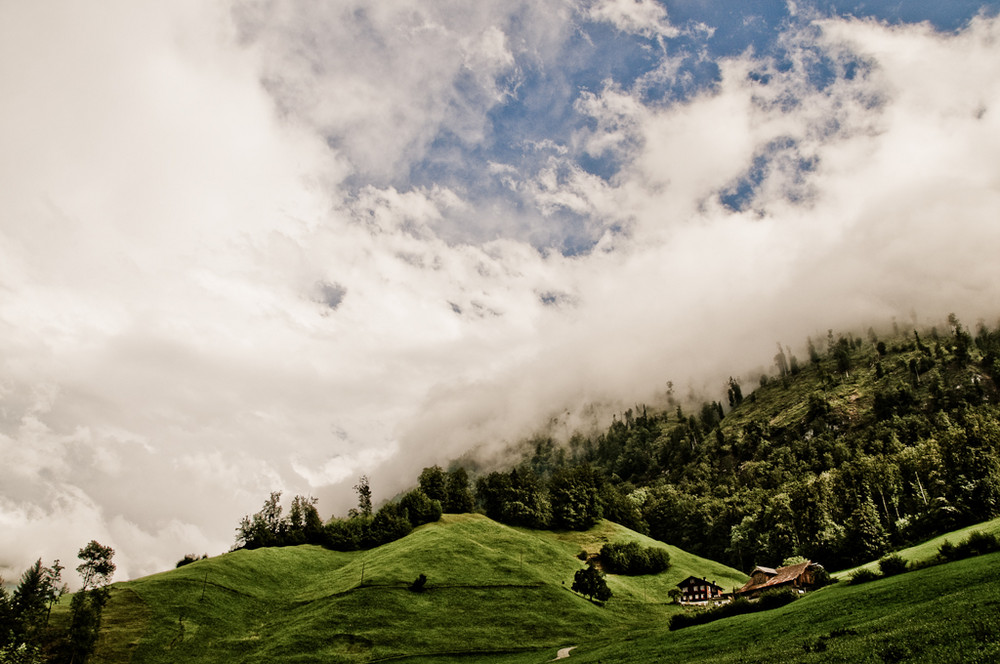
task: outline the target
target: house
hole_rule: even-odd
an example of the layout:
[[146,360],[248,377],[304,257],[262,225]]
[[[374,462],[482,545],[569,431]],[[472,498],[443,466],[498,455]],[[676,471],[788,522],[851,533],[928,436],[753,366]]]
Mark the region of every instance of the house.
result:
[[681,602],[685,603],[706,602],[715,599],[720,599],[723,593],[723,589],[714,583],[698,577],[690,576],[676,585],[681,589]]
[[763,592],[774,588],[789,587],[802,591],[813,587],[815,583],[815,572],[823,566],[807,560],[801,563],[776,569],[761,566],[757,566],[750,575],[750,580],[741,588],[736,591],[735,595],[751,598],[757,597]]

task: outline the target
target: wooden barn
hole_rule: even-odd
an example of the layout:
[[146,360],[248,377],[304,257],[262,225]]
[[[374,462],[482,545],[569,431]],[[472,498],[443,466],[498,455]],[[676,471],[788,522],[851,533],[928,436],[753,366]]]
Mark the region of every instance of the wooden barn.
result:
[[681,603],[692,603],[705,602],[721,598],[723,593],[723,588],[703,578],[690,576],[676,585],[681,589]]
[[750,580],[741,588],[736,591],[735,595],[751,598],[757,597],[762,593],[773,588],[790,587],[802,591],[813,588],[815,581],[815,573],[817,569],[822,569],[820,565],[807,560],[798,564],[776,569],[760,566],[756,567],[751,574]]

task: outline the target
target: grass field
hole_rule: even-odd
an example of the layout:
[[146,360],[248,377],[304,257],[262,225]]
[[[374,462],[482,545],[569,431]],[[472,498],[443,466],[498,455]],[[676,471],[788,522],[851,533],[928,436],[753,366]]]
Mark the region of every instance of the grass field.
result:
[[[747,578],[737,571],[691,555],[605,521],[584,533],[533,531],[507,527],[477,515],[446,515],[440,522],[423,526],[407,537],[372,551],[341,553],[310,546],[235,552],[114,586],[95,660],[108,663],[213,662],[367,662],[382,661],[523,664],[550,661],[560,647],[575,646],[568,664],[607,662],[1000,662],[1000,553],[926,568],[858,586],[841,583],[816,591],[781,609],[736,617],[672,632],[666,627],[672,614],[683,609],[668,602],[667,591],[691,573],[731,587]],[[567,590],[574,572],[584,564],[575,556],[582,550],[595,553],[604,542],[630,540],[669,548],[673,564],[666,573],[644,577],[607,577],[615,596],[602,608]],[[420,572],[428,577],[426,592],[414,593],[408,587]],[[915,548],[914,556],[936,551],[934,540]],[[965,530],[947,536],[958,542]]]
[[841,583],[807,595],[784,608],[741,616],[672,632],[660,628],[625,639],[583,644],[573,652],[571,660],[580,664],[600,662],[685,662],[698,663],[869,662],[983,663],[1000,661],[1000,553],[935,566],[857,586]]
[[[423,526],[407,537],[370,551],[344,553],[308,546],[239,551],[114,586],[97,655],[101,662],[357,662],[416,656],[439,662],[458,657],[468,661],[545,661],[560,647],[664,625],[678,607],[669,603],[667,591],[689,574],[706,576],[729,588],[747,579],[737,571],[659,543],[607,521],[589,531],[560,533],[510,528],[478,515],[447,515],[439,522]],[[576,556],[583,549],[595,554],[604,542],[631,540],[668,548],[673,564],[665,573],[641,577],[607,577],[615,597],[602,608],[569,591],[574,572],[584,565]],[[421,572],[428,578],[425,592],[415,594],[408,587]]]

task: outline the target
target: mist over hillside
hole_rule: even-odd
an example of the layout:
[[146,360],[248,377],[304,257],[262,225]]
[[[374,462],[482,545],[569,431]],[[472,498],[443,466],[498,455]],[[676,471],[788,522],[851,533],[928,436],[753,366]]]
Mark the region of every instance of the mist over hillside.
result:
[[379,501],[409,485],[419,467],[451,460],[472,449],[498,450],[558,420],[565,431],[606,426],[610,415],[639,402],[655,403],[671,380],[679,394],[713,395],[732,374],[751,375],[769,365],[775,341],[797,348],[810,336],[900,324],[935,324],[953,311],[968,325],[996,321],[1000,271],[988,250],[1000,245],[1000,75],[998,2],[915,3],[858,14],[852,3],[752,3],[734,12],[728,4],[606,0],[451,3],[347,1],[321,7],[293,0],[263,3],[233,1],[219,4],[112,2],[95,11],[69,2],[0,8],[0,142],[0,175],[0,349],[0,572],[9,577],[38,557],[70,559],[81,543],[95,538],[117,549],[121,579],[163,569],[188,551],[219,553],[230,546],[234,515],[250,513],[270,490],[317,495],[325,515],[347,511],[357,475],[368,473]]

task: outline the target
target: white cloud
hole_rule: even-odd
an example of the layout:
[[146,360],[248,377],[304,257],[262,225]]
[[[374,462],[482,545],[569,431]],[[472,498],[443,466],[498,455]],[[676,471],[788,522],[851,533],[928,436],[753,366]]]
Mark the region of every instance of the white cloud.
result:
[[[536,207],[530,212],[548,224],[568,214],[600,243],[589,254],[567,257],[501,235],[476,244],[448,242],[438,234],[443,221],[474,226],[502,218],[501,230],[527,222],[505,209],[480,208],[460,186],[409,186],[406,175],[444,127],[470,145],[488,145],[489,111],[518,93],[525,61],[554,68],[579,15],[570,3],[423,3],[403,1],[372,4],[239,3],[237,30],[222,7],[186,2],[166,5],[104,4],[100,13],[71,3],[4,5],[0,22],[0,179],[0,477],[0,563],[9,579],[39,556],[69,560],[90,538],[117,547],[122,578],[162,569],[186,554],[227,549],[239,516],[257,509],[270,490],[319,494],[324,515],[347,510],[356,474],[371,473],[377,498],[386,498],[413,481],[421,466],[526,434],[554,418],[584,426],[620,404],[653,399],[668,379],[714,390],[719,379],[767,356],[776,339],[795,344],[817,328],[864,325],[898,314],[988,316],[1000,279],[984,248],[998,246],[1000,74],[994,46],[1000,22],[981,18],[959,35],[855,21],[829,21],[790,37],[792,69],[747,55],[722,62],[718,85],[673,107],[648,102],[642,82],[631,87],[615,81],[579,98],[575,109],[593,119],[568,142],[537,141],[539,169],[528,172],[488,155],[483,169]],[[666,16],[651,3],[585,5],[624,31],[670,35]],[[724,206],[719,198],[779,141],[780,149],[742,212]],[[860,58],[868,68],[818,91],[806,81],[817,48],[838,68]],[[614,178],[598,178],[573,160],[580,152],[621,161]],[[658,77],[677,73],[665,56]],[[767,85],[747,78],[751,71],[770,75]],[[803,174],[796,159],[815,164]]]
[[589,16],[592,20],[611,23],[620,31],[642,35],[648,37],[673,37],[679,35],[679,30],[671,25],[668,19],[666,11],[662,5],[654,0],[599,0],[589,6]]

